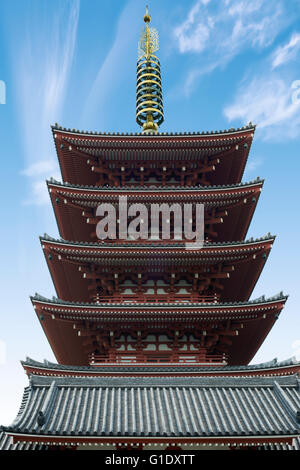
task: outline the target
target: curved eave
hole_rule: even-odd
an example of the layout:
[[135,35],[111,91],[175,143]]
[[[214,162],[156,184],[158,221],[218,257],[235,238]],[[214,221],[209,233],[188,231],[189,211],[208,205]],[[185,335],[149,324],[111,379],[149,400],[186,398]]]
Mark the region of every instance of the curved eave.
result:
[[[222,222],[214,225],[215,237],[218,241],[243,240],[247,232],[257,204],[263,184],[261,180],[257,181],[228,187],[203,188],[184,188],[180,190],[163,188],[159,191],[144,188],[144,192],[136,188],[129,189],[103,188],[84,188],[70,185],[56,184],[52,182],[47,182],[49,192],[60,234],[63,239],[81,242],[89,240],[94,242],[96,235],[96,226],[95,211],[97,206],[102,203],[112,203],[117,204],[120,196],[126,196],[129,204],[136,202],[150,204],[160,204],[166,201],[172,204],[176,202],[200,204],[204,204],[207,210],[214,208],[220,211]],[[92,216],[93,224],[87,223]]]
[[[97,158],[100,158],[105,167],[112,159],[119,163],[127,161],[133,162],[139,169],[143,161],[146,166],[149,161],[158,162],[158,167],[163,160],[167,163],[177,161],[179,167],[186,164],[202,162],[205,154],[209,157],[206,165],[209,170],[206,174],[207,184],[235,184],[241,181],[245,166],[252,143],[254,132],[254,127],[245,127],[244,129],[210,134],[186,134],[136,135],[98,135],[53,129],[53,135],[63,180],[73,184],[98,185],[98,174],[92,171],[88,163],[93,161],[97,164]],[[117,175],[114,170],[110,169],[113,175]]]
[[121,376],[125,377],[132,376],[199,376],[220,376],[224,377],[229,376],[240,376],[244,377],[251,376],[273,376],[292,375],[300,372],[300,362],[293,358],[285,361],[279,362],[275,359],[266,363],[243,366],[200,366],[191,366],[184,364],[170,365],[136,364],[105,364],[96,366],[69,366],[52,363],[45,360],[44,363],[27,358],[20,362],[27,374],[65,377],[70,376],[82,377],[113,376]]
[[239,128],[231,128],[227,130],[219,131],[184,132],[182,133],[174,132],[166,133],[160,133],[160,132],[151,134],[135,133],[104,133],[93,131],[81,131],[60,126],[57,123],[51,127],[53,133],[62,133],[76,137],[86,137],[103,138],[108,139],[113,138],[117,140],[132,139],[136,139],[149,140],[159,138],[165,139],[170,137],[183,138],[193,138],[197,137],[209,139],[213,136],[233,136],[251,132],[255,133],[256,126],[249,122],[249,125]]
[[149,195],[173,194],[176,195],[183,193],[194,195],[204,194],[208,196],[217,194],[236,193],[251,189],[262,188],[265,179],[258,178],[252,181],[235,184],[208,186],[184,186],[180,187],[176,186],[159,186],[154,188],[152,187],[140,185],[132,186],[112,187],[90,186],[66,183],[60,182],[52,178],[46,181],[49,188],[57,189],[59,191],[65,191],[69,193],[85,193],[90,196],[94,194],[99,195],[118,195],[126,190],[126,194],[135,195],[140,196],[146,190]]
[[[273,237],[270,233],[260,238],[247,240],[243,241],[237,241],[210,243],[206,243],[202,248],[190,250],[187,250],[184,242],[180,241],[168,244],[157,241],[153,241],[152,245],[139,243],[135,244],[133,240],[129,245],[116,244],[115,242],[101,244],[97,243],[77,242],[55,239],[46,234],[39,238],[43,248],[48,249],[54,248],[63,252],[71,252],[75,250],[78,253],[96,255],[101,255],[104,253],[117,253],[119,255],[132,253],[136,252],[140,254],[146,252],[150,249],[156,252],[163,252],[167,255],[180,254],[185,254],[186,256],[201,255],[211,255],[222,254],[241,250],[246,251],[252,251],[253,248],[257,248],[266,247],[270,249],[275,240],[275,234]],[[151,252],[151,255],[155,253]]]
[[54,308],[77,309],[91,310],[92,312],[104,309],[110,309],[114,310],[115,308],[128,309],[130,310],[135,308],[144,310],[150,309],[150,310],[159,308],[162,309],[176,309],[183,310],[187,309],[194,310],[192,309],[208,311],[208,309],[217,311],[227,309],[227,310],[238,309],[251,309],[252,307],[265,308],[279,304],[282,305],[287,301],[288,297],[281,292],[280,293],[270,298],[261,297],[250,301],[242,302],[207,303],[179,302],[181,303],[165,303],[161,304],[153,303],[126,303],[99,303],[99,304],[83,302],[78,302],[66,301],[59,298],[55,298],[49,299],[36,293],[35,295],[30,297],[33,305],[44,305],[50,308]]
[[229,353],[229,364],[248,364],[252,359],[277,319],[287,298],[282,296],[272,300],[230,304],[176,304],[172,305],[156,304],[152,305],[142,304],[78,304],[32,297],[32,301],[38,318],[52,348],[58,362],[63,364],[88,365],[88,356],[84,351],[83,344],[85,337],[78,333],[87,323],[96,325],[100,328],[117,329],[121,323],[129,333],[131,328],[146,328],[150,331],[159,331],[170,326],[184,325],[192,330],[196,327],[207,329],[209,323],[214,324],[223,324],[230,320],[239,325],[237,334],[232,337],[233,341]]
[[85,302],[90,300],[90,293],[88,288],[90,281],[83,272],[90,265],[96,265],[100,276],[107,268],[121,271],[125,265],[127,269],[142,271],[146,268],[148,272],[155,269],[158,262],[162,270],[169,269],[177,269],[179,265],[185,266],[192,272],[196,272],[200,265],[221,266],[224,272],[219,280],[223,287],[221,295],[221,301],[239,301],[248,300],[266,261],[275,237],[252,241],[206,245],[200,250],[186,250],[184,245],[176,246],[170,246],[162,244],[144,245],[119,245],[72,243],[45,239],[41,239],[41,243],[56,290],[58,297],[69,300]]

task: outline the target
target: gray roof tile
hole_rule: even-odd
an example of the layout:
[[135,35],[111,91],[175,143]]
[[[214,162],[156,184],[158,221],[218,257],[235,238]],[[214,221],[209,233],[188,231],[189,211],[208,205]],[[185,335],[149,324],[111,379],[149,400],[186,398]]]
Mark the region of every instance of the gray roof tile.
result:
[[4,432],[0,432],[0,451],[11,450],[9,451],[14,450],[12,451],[19,450],[48,450],[48,446],[40,443],[31,443],[27,442],[13,443],[13,441],[11,437]]
[[[59,377],[31,376],[29,392],[27,391],[18,417],[10,427],[5,427],[3,431],[38,435],[111,436],[188,436],[195,437],[248,435],[253,436],[300,435],[300,427],[295,415],[300,409],[300,387],[299,378],[295,375],[272,378],[268,377],[190,377],[187,384],[186,378],[158,377],[127,378],[121,377]],[[39,424],[37,418],[41,410],[45,418],[44,423]]]

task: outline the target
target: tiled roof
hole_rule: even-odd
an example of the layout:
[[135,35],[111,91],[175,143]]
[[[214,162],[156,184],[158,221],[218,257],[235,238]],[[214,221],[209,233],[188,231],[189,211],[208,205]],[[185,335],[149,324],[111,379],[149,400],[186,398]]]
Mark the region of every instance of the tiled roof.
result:
[[297,375],[272,378],[266,377],[195,377],[190,377],[187,385],[186,378],[158,377],[127,378],[121,377],[48,377],[31,375],[29,388],[25,389],[24,398],[19,414],[11,426],[1,429],[7,432],[35,435],[87,436],[106,437],[113,436],[178,437],[265,436],[298,436],[300,432],[300,383]]
[[19,450],[48,450],[48,446],[38,443],[21,442],[13,443],[13,441],[11,437],[4,432],[0,432],[0,450],[8,450],[12,451]]

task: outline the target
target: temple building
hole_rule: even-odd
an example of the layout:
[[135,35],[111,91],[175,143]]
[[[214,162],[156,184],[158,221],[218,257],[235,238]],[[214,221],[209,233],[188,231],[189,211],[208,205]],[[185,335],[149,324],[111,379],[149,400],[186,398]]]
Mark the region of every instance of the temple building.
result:
[[[10,426],[1,426],[0,449],[131,449],[150,450],[177,449],[188,450],[219,449],[300,450],[300,362],[293,358],[282,362],[275,360],[262,364],[250,364],[281,313],[287,299],[282,293],[269,298],[250,299],[276,238],[271,233],[256,239],[245,239],[263,186],[263,180],[241,182],[255,132],[255,126],[250,123],[242,128],[211,132],[160,133],[158,128],[164,119],[160,64],[157,54],[158,34],[150,25],[148,8],[144,18],[145,25],[140,40],[137,66],[136,119],[142,131],[135,134],[114,134],[77,131],[54,125],[52,131],[63,182],[51,179],[47,184],[61,239],[54,239],[46,234],[39,239],[57,296],[51,299],[35,294],[30,300],[58,363],[40,362],[27,358],[22,365],[29,379],[17,417]],[[151,207],[170,208],[169,217],[161,217],[158,229],[153,236],[150,217],[139,218],[139,238],[121,233],[122,208],[120,199],[138,213]],[[175,210],[183,211],[188,204],[195,211],[197,205],[204,207],[203,246],[194,245],[186,235],[179,237]],[[97,230],[101,217],[98,210],[101,205],[115,210],[115,238],[99,237]],[[163,237],[162,224],[169,228],[169,237]]]

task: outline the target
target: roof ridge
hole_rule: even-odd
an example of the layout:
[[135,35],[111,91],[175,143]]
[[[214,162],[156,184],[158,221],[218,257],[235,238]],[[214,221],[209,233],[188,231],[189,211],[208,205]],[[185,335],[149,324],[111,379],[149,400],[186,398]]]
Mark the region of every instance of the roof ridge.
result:
[[265,179],[258,177],[256,179],[244,182],[234,184],[220,185],[198,186],[163,186],[161,185],[154,188],[144,185],[130,186],[126,186],[128,185],[118,187],[110,186],[100,186],[84,185],[74,184],[66,182],[61,182],[52,177],[46,180],[48,186],[52,184],[58,185],[64,187],[80,189],[105,190],[117,191],[128,190],[138,190],[143,191],[146,189],[153,191],[156,190],[176,190],[181,191],[186,189],[187,191],[194,190],[207,190],[236,188],[248,186],[260,183],[264,183]]
[[[241,365],[236,366],[232,365],[212,366],[208,370],[233,371],[265,369],[276,367],[281,367],[300,364],[300,360],[298,361],[295,356],[279,362],[277,358],[264,362],[255,364]],[[27,356],[24,361],[21,361],[22,366],[35,366],[43,368],[50,368],[62,370],[77,370],[97,372],[100,367],[90,366],[63,365],[49,361],[45,358],[43,362],[35,360]],[[140,367],[126,364],[118,367],[124,371],[130,369],[135,370],[138,368],[145,369],[145,367],[141,365]],[[200,370],[207,370],[207,366],[201,368],[201,367],[190,364],[185,366],[186,371],[195,369]],[[160,368],[173,370],[177,367],[170,364],[166,364],[158,367]],[[151,368],[153,369],[157,367],[156,363],[151,365],[148,365],[146,370]]]
[[[199,385],[213,387],[217,386],[228,387],[233,386],[264,385],[275,387],[282,384],[298,387],[297,378],[297,374],[293,374],[282,376],[229,376],[223,377],[215,376],[211,377],[199,376],[190,377],[187,385],[185,377],[170,377],[166,376],[158,377],[125,377],[127,376],[111,377],[98,376],[91,377],[71,376],[55,376],[55,386],[59,387],[61,383],[65,386],[78,384],[79,387],[84,386],[84,380],[87,385],[95,383],[96,384],[114,387],[114,386],[136,388],[144,385],[155,386],[165,386],[194,387]],[[49,387],[53,387],[53,376],[49,375],[31,375],[31,381],[33,387],[41,385],[45,385]]]
[[[112,242],[84,242],[80,241],[66,240],[62,238],[56,238],[52,237],[45,232],[44,235],[39,237],[41,241],[47,241],[65,244],[67,245],[88,246],[88,247],[103,248],[112,246],[116,246],[116,244]],[[211,242],[205,243],[204,247],[218,247],[225,246],[246,245],[250,243],[255,243],[268,240],[275,240],[276,236],[269,232],[263,236],[256,238],[250,237],[249,239],[236,241]],[[160,243],[159,244],[160,240],[153,240],[153,245],[173,248],[171,247],[185,246],[185,240],[180,240],[169,243]],[[135,243],[135,240],[127,240],[131,242],[130,244],[119,243],[116,247],[125,247],[130,248],[130,247],[153,246],[148,241]]]
[[[126,304],[122,303],[121,305],[125,307],[130,306],[138,306],[140,305],[152,307],[153,305],[158,306],[161,308],[164,306],[168,307],[172,306],[177,307],[184,306],[207,305],[221,308],[225,306],[229,306],[248,305],[271,302],[279,300],[287,300],[288,296],[283,294],[283,290],[277,294],[273,296],[266,299],[264,295],[256,299],[245,301],[234,302],[212,303],[196,303],[190,302],[170,303],[164,302],[163,304],[154,304],[150,303],[144,304],[140,304],[136,302],[126,302]],[[32,302],[36,301],[40,301],[50,303],[92,307],[111,306],[119,305],[121,304],[115,303],[101,303],[101,304],[82,302],[75,302],[63,300],[57,297],[53,296],[52,299],[47,298],[37,293],[33,296],[29,296]]]
[[61,131],[79,134],[89,135],[108,136],[139,136],[144,138],[147,137],[173,136],[177,136],[214,135],[227,134],[245,131],[246,130],[251,130],[255,131],[256,127],[256,124],[252,124],[250,121],[247,125],[241,127],[235,128],[231,128],[223,130],[208,131],[188,132],[158,132],[160,133],[151,132],[146,135],[140,132],[136,133],[132,132],[131,133],[125,132],[121,132],[113,133],[107,132],[87,131],[75,129],[68,128],[61,126],[57,123],[51,126],[52,131]]

